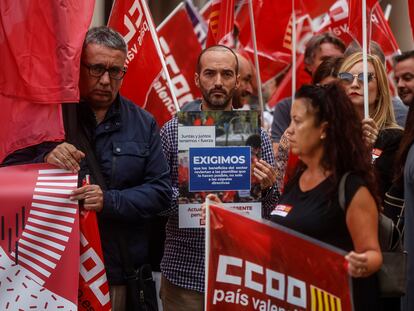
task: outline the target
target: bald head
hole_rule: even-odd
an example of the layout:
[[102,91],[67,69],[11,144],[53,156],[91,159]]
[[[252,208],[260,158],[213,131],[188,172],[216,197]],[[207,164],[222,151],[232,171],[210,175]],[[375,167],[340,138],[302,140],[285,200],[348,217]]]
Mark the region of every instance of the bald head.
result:
[[253,84],[254,82],[254,69],[251,63],[248,58],[239,53],[236,53],[239,65],[240,85],[238,89],[235,93],[233,100],[233,107],[237,109],[241,108],[245,105],[248,104],[250,96],[255,93],[255,88]]
[[231,110],[232,104],[232,98],[235,91],[239,86],[238,65],[238,61],[236,56],[232,50],[223,46],[213,46],[203,51],[198,58],[197,67],[197,71],[195,75],[195,83],[203,94],[202,105],[203,110]]

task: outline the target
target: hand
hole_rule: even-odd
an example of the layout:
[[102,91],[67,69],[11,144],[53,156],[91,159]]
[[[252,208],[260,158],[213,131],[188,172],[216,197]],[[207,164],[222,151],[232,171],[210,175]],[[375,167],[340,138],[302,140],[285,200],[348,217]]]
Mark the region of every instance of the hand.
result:
[[372,148],[374,145],[377,139],[379,131],[377,126],[375,122],[372,118],[366,118],[362,120],[363,139],[368,146]]
[[[214,194],[209,194],[206,196],[206,200],[208,199],[214,203],[216,205],[222,206],[222,202],[218,196]],[[201,207],[201,219],[202,223],[205,223],[206,215],[206,202],[204,202]]]
[[50,152],[45,156],[45,162],[60,167],[60,168],[72,171],[73,173],[77,173],[80,169],[79,162],[80,164],[81,159],[85,157],[85,154],[72,145],[65,142],[58,145]]
[[276,171],[272,166],[262,159],[255,163],[254,171],[254,175],[257,177],[260,182],[261,188],[263,190],[267,189],[273,186],[276,181]]
[[348,262],[348,272],[351,276],[355,278],[367,276],[368,268],[368,264],[367,266],[368,260],[367,255],[364,253],[357,253],[353,251],[352,251],[346,255],[345,258]]
[[84,200],[84,209],[99,212],[103,209],[103,193],[99,185],[86,185],[73,191],[70,197],[70,200]]

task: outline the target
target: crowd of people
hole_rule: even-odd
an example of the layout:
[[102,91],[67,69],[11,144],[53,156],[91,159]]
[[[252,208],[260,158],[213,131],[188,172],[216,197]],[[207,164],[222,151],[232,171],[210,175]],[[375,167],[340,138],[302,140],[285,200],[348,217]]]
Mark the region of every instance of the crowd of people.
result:
[[[363,56],[358,45],[346,46],[341,40],[329,33],[313,36],[306,46],[305,57],[306,70],[312,77],[312,84],[301,86],[293,97],[284,99],[275,106],[270,133],[261,129],[261,159],[255,163],[253,174],[260,184],[262,192],[262,217],[347,251],[348,272],[352,278],[355,310],[397,310],[401,307],[407,311],[414,308],[414,209],[414,50],[394,57],[394,75],[398,96],[392,95],[381,47],[372,42],[367,61],[368,116],[364,114],[364,87]],[[80,181],[88,174],[92,175],[92,184],[80,187],[72,193],[72,199],[81,201],[84,209],[97,212],[112,306],[112,310],[128,310],[130,302],[127,292],[122,250],[119,245],[120,240],[126,241],[127,252],[136,269],[150,260],[154,237],[161,236],[156,242],[159,254],[152,262],[154,270],[161,269],[161,296],[163,310],[204,310],[205,228],[180,228],[178,212],[179,182],[178,155],[178,122],[175,116],[158,131],[154,117],[118,93],[127,70],[124,66],[128,50],[122,36],[108,27],[94,27],[86,35],[82,53],[79,85],[81,100],[79,104],[63,110],[76,118],[74,123],[66,116],[66,141],[59,143],[47,142],[17,151],[6,158],[3,165],[43,161],[79,173]],[[228,111],[234,109],[258,109],[254,66],[246,56],[221,44],[203,49],[195,65],[195,81],[203,98],[183,105],[182,111]],[[401,298],[380,299],[376,272],[381,268],[382,256],[378,238],[378,215],[391,194],[405,203],[404,230],[404,245],[408,253],[407,294]],[[338,203],[338,186],[342,176],[349,172],[345,187],[345,212]],[[397,222],[401,209],[393,207],[383,211]],[[284,218],[274,211],[284,205],[294,206]],[[153,219],[161,219],[154,234]],[[217,196],[207,195],[211,199],[221,203]]]

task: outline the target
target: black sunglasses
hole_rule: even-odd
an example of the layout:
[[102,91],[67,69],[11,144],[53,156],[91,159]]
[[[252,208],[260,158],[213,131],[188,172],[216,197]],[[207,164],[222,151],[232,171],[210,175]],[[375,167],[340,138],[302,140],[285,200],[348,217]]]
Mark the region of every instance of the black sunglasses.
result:
[[[339,79],[344,82],[348,84],[352,84],[356,77],[359,83],[363,84],[364,81],[363,74],[362,72],[358,74],[352,74],[348,72],[342,72],[338,74]],[[367,75],[368,83],[372,81],[375,77],[374,73],[369,72]]]

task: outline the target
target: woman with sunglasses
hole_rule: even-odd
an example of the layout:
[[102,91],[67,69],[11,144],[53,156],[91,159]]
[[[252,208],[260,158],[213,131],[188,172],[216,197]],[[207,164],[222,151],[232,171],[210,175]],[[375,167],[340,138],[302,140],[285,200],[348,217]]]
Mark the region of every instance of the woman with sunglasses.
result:
[[362,120],[363,136],[366,143],[372,150],[372,160],[379,176],[379,189],[382,200],[386,192],[391,186],[393,178],[394,158],[402,136],[403,131],[397,124],[395,119],[387,77],[385,69],[379,58],[375,55],[368,55],[368,94],[369,118],[364,118],[364,99],[363,68],[362,53],[358,52],[350,55],[344,61],[339,70],[338,78],[345,89],[347,95],[353,104],[358,116]]

